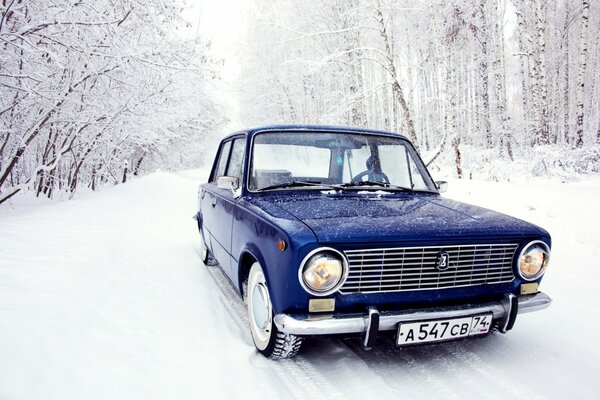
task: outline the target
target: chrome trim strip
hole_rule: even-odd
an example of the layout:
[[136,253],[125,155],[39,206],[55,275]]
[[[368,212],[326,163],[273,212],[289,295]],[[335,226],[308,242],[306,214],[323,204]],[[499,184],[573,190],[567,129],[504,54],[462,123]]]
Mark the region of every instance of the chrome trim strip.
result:
[[[361,313],[353,313],[349,314],[326,314],[314,315],[304,314],[298,315],[278,314],[273,318],[278,329],[282,332],[290,334],[303,335],[343,334],[356,333],[365,333],[368,327],[369,314]],[[391,312],[380,312],[379,331],[396,330],[398,323],[425,320],[455,318],[492,312],[494,320],[502,319],[511,310],[506,310],[503,304],[500,301],[474,305],[466,305],[451,307],[443,307],[427,309],[406,310]],[[553,300],[547,295],[541,292],[536,294],[518,297],[518,314],[541,310],[547,308]]]
[[510,243],[505,244],[501,243],[492,244],[482,243],[483,244],[464,245],[460,244],[454,245],[428,246],[399,247],[389,248],[364,249],[346,250],[343,252],[348,253],[364,252],[381,251],[395,250],[414,249],[439,248],[460,247],[467,247],[490,246],[504,246],[508,247],[511,246],[518,247],[518,244]]
[[[406,268],[397,268],[394,270],[419,270],[422,266],[424,261],[433,261],[433,259],[423,259],[422,262],[409,262],[405,263],[399,262],[385,262],[388,260],[366,261],[361,261],[354,259],[350,259],[349,262],[354,263],[360,263],[360,266],[356,266],[355,269],[366,272],[371,271],[376,271],[381,268],[382,262],[387,266],[395,267],[400,266],[406,266]],[[489,263],[474,263],[470,260],[453,261],[457,269],[461,268],[466,269],[472,267],[480,267],[487,266]],[[507,262],[511,264],[512,256],[511,257],[507,257],[502,261],[500,260],[490,259],[489,265],[493,268],[499,268],[506,267]],[[384,268],[387,271],[391,271],[395,269]],[[455,264],[462,263],[459,265]]]
[[[450,289],[456,288],[471,287],[477,285],[492,285],[505,283],[509,283],[514,281],[514,276],[511,281],[500,281],[485,283],[477,283],[460,285],[456,285],[449,287],[425,287],[427,288],[422,287],[407,289],[387,290],[366,292],[364,294],[386,293],[409,292],[412,291],[427,290]],[[362,292],[345,292],[342,287],[339,291],[342,294],[349,294],[364,293]],[[415,286],[418,284],[416,283],[412,284],[409,286]],[[360,288],[363,289],[363,287]]]
[[[478,273],[469,273],[472,271],[459,271],[455,274],[446,277],[440,276],[438,272],[410,273],[411,274],[398,273],[381,275],[381,271],[378,270],[372,271],[376,273],[380,271],[379,275],[376,274],[364,276],[359,280],[362,282],[375,282],[379,282],[383,279],[391,280],[393,281],[399,277],[407,278],[403,281],[420,280],[417,278],[422,278],[421,280],[441,279],[440,280],[446,279],[455,280],[455,278],[466,278],[471,277],[475,280],[488,277],[486,276],[495,275],[510,274],[512,277],[512,269],[505,269],[503,270],[495,270]],[[360,279],[362,277],[354,276],[349,281]],[[391,270],[386,270],[384,271],[388,272]],[[390,272],[398,272],[394,270]]]
[[[498,279],[502,280],[503,276],[509,274],[506,272],[492,272],[492,273],[480,275],[470,275],[458,274],[451,276],[445,277],[418,275],[408,277],[398,274],[378,276],[370,276],[360,279],[357,277],[352,277],[348,282],[345,288],[350,288],[354,286],[358,286],[367,288],[371,285],[380,286],[399,286],[397,278],[401,277],[407,279],[402,279],[402,286],[410,286],[411,284],[424,286],[429,285],[434,285],[448,283],[474,282],[484,280],[480,283],[486,283],[485,281],[488,277],[491,279]],[[512,278],[512,274],[510,274],[510,278]]]

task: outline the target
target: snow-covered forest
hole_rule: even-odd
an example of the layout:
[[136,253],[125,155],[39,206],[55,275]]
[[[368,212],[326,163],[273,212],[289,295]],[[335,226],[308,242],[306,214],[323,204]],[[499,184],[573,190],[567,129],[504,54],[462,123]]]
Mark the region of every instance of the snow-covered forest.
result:
[[224,116],[210,94],[210,83],[218,74],[218,64],[210,59],[209,45],[194,35],[193,29],[182,17],[183,1],[140,0],[124,1],[99,0],[91,1],[59,0],[50,2],[39,0],[1,0],[0,13],[0,204],[21,190],[34,190],[38,195],[53,196],[55,190],[72,194],[81,186],[97,189],[107,183],[114,184],[125,181],[128,174],[189,160],[201,144],[203,133],[217,126]]
[[241,16],[243,28],[220,49],[205,32],[201,16],[208,2],[197,4],[184,0],[80,1],[0,0],[0,204],[19,192],[30,191],[39,196],[72,196],[79,188],[94,189],[127,181],[129,174],[210,164],[214,148],[206,138],[217,138],[234,129],[272,123],[318,123],[376,128],[405,133],[416,145],[434,172],[444,168],[454,176],[507,180],[514,173],[568,176],[600,172],[600,5],[599,1],[483,0],[472,1],[296,0],[225,2],[218,23],[227,32],[230,14]]
[[426,162],[436,159],[438,166],[456,165],[454,174],[460,176],[469,170],[484,170],[488,166],[524,161],[529,172],[539,176],[562,171],[566,174],[600,172],[600,153],[597,145],[600,139],[600,5],[597,1],[485,0],[468,2],[452,0],[435,1],[337,0],[325,2],[289,0],[259,3],[254,10],[255,20],[249,26],[248,52],[242,64],[243,96],[241,120],[259,123],[270,120],[283,120],[299,123],[312,122],[374,127],[404,133],[417,144]]

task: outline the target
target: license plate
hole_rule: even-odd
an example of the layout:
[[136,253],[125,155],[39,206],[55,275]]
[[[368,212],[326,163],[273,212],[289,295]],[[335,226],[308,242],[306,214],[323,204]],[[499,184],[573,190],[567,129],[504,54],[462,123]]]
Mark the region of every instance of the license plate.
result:
[[465,317],[450,319],[409,323],[400,323],[398,328],[397,343],[398,346],[451,340],[471,336],[482,335],[488,333],[492,323],[492,314],[486,314],[469,317]]

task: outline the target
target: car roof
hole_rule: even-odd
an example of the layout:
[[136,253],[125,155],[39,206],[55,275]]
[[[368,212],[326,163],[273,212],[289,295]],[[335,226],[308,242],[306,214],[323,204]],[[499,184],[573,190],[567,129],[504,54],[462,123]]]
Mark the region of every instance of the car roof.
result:
[[235,132],[226,136],[223,140],[225,140],[235,136],[244,135],[250,137],[257,133],[266,132],[278,132],[282,133],[289,132],[316,132],[339,133],[361,133],[374,134],[398,137],[407,140],[406,136],[400,134],[379,130],[368,129],[355,127],[334,126],[322,125],[297,125],[287,124],[285,125],[272,125],[262,126]]

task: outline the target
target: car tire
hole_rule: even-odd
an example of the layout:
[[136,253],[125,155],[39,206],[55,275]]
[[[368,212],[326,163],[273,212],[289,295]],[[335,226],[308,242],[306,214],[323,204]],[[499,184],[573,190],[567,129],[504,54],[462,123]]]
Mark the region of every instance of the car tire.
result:
[[246,301],[248,309],[248,316],[252,338],[257,350],[263,355],[270,359],[280,359],[291,358],[299,351],[303,339],[298,336],[281,332],[277,328],[273,321],[274,314],[271,302],[267,283],[262,269],[259,263],[255,262],[252,266],[249,275],[246,297]]
[[200,239],[200,249],[199,251],[202,263],[206,266],[212,266],[216,265],[216,262],[207,246],[204,239],[201,234]]
[[200,241],[200,251],[201,261],[206,265],[208,265],[209,253],[208,248],[205,243],[204,239],[201,234]]

